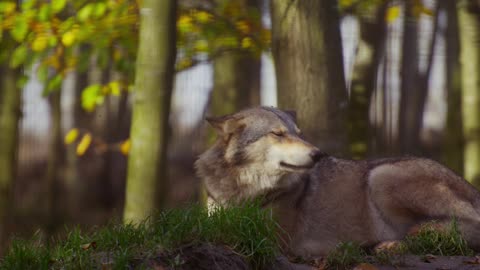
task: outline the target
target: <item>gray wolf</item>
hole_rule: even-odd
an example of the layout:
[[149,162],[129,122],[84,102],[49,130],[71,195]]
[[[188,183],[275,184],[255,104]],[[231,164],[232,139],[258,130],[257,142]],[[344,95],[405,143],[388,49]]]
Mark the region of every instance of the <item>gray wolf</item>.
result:
[[198,175],[204,182],[209,196],[216,204],[227,205],[254,198],[263,198],[265,207],[271,208],[277,221],[287,236],[287,248],[294,254],[305,257],[316,257],[325,255],[341,241],[354,241],[367,246],[403,238],[409,230],[432,220],[449,223],[452,217],[456,217],[461,233],[473,248],[480,249],[480,192],[462,178],[441,164],[425,158],[407,157],[357,161],[342,159],[327,155],[303,139],[293,113],[270,107],[257,107],[244,110],[234,114],[206,119],[218,133],[217,141],[197,159],[195,166]]

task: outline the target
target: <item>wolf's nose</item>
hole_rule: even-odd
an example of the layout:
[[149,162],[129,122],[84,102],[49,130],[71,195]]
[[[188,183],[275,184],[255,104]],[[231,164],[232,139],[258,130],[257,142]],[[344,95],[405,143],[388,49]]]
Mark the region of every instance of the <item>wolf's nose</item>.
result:
[[314,162],[318,162],[324,155],[325,157],[325,153],[324,153],[319,150],[313,150],[310,154],[310,156]]

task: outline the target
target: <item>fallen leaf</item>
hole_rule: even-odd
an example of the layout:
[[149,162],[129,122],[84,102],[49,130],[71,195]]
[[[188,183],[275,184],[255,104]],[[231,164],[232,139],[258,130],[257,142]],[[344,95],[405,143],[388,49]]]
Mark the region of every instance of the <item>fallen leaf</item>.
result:
[[83,250],[87,250],[93,248],[91,249],[95,249],[97,246],[96,242],[94,242],[96,241],[92,242],[81,245],[81,247]]
[[378,244],[374,247],[374,253],[389,252],[398,250],[401,246],[401,241],[397,241],[394,240],[390,241],[385,241]]
[[355,270],[378,270],[378,268],[371,264],[367,263],[362,263],[358,264],[355,268],[352,269]]

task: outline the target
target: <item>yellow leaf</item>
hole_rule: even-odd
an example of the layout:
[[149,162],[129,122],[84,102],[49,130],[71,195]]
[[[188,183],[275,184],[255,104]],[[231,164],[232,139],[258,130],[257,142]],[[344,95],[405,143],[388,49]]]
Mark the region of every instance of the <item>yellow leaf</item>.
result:
[[125,154],[123,155],[128,155],[128,154],[130,150],[131,144],[130,139],[125,140],[122,144],[121,142],[120,149],[121,153]]
[[400,10],[401,10],[399,5],[395,5],[390,7],[387,9],[385,20],[386,18],[387,23],[391,23],[397,19],[400,15]]
[[340,0],[339,3],[340,6],[343,7],[349,7],[353,4],[353,0]]
[[58,41],[56,36],[50,36],[48,40],[49,46],[54,47],[57,45]]
[[4,2],[0,3],[1,6],[0,11],[0,12],[4,11],[2,12],[6,15],[9,15],[15,11],[16,9],[16,3],[12,2]]
[[424,6],[422,6],[421,13],[425,14],[429,16],[433,16],[434,14],[434,12],[430,9]]
[[207,23],[212,20],[213,17],[214,16],[209,13],[204,11],[199,11],[194,14],[196,20],[201,23]]
[[35,51],[42,51],[47,47],[48,43],[48,39],[46,36],[42,35],[41,36],[37,36],[33,41],[31,45],[32,50]]
[[113,81],[109,83],[108,86],[110,89],[110,93],[115,96],[120,96],[121,91],[120,84],[118,81]]
[[67,145],[68,145],[74,142],[78,136],[79,134],[79,130],[77,128],[73,128],[67,133],[64,139],[64,143]]
[[246,49],[252,47],[253,43],[253,40],[249,37],[245,37],[244,39],[243,37],[241,44],[242,48]]
[[192,22],[192,18],[189,16],[185,15],[181,15],[178,19],[177,24],[178,28],[183,32],[186,32],[191,31],[191,30],[193,26]]
[[209,47],[208,45],[209,45],[207,41],[202,39],[200,40],[195,41],[194,46],[195,50],[199,52],[207,52]]
[[248,23],[246,21],[242,20],[243,21],[239,21],[235,23],[236,27],[240,32],[244,34],[248,34],[250,31],[250,27]]
[[82,156],[86,151],[90,145],[92,140],[92,137],[90,133],[88,133],[84,135],[81,140],[77,147],[76,152],[78,156]]
[[122,58],[122,54],[123,55],[121,50],[116,47],[115,46],[113,53],[113,59],[116,61],[120,60]]
[[72,31],[66,31],[62,36],[62,42],[64,46],[68,47],[72,45],[75,41],[76,37],[75,38],[75,33]]

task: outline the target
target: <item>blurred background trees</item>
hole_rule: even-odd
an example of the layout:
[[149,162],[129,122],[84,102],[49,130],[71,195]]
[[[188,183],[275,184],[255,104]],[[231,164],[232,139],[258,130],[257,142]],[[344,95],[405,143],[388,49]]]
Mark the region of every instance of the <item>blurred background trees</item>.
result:
[[141,15],[139,39],[139,46],[135,76],[133,110],[132,116],[131,137],[132,146],[129,156],[124,217],[125,222],[141,222],[154,212],[157,207],[156,201],[159,208],[163,206],[168,189],[166,182],[166,160],[168,136],[168,121],[174,73],[174,68],[176,53],[175,39],[176,26],[175,28],[177,4],[175,0],[165,1],[150,0],[143,2],[141,9],[145,11]]
[[[160,1],[178,3],[178,8],[160,8],[167,14],[155,16],[149,29],[146,18],[154,13],[159,1],[111,0],[94,1],[86,0],[14,0],[0,2],[0,227],[2,243],[12,234],[28,235],[40,228],[41,235],[59,233],[64,225],[79,224],[86,227],[104,223],[112,218],[123,218],[127,221],[140,219],[155,209],[180,206],[201,199],[200,184],[193,171],[193,161],[214,139],[202,120],[205,115],[221,115],[259,104],[297,110],[300,128],[310,140],[329,153],[354,158],[414,154],[440,160],[480,188],[480,146],[479,127],[480,3],[472,0],[323,0],[319,1],[249,0],[198,0]],[[140,198],[149,203],[138,203],[135,198]]]
[[272,43],[278,89],[278,106],[284,108],[292,108],[297,111],[298,123],[307,139],[328,153],[337,154],[345,154],[347,146],[346,135],[346,124],[347,94],[344,75],[342,44],[340,33],[340,22],[338,5],[337,1],[271,1],[273,38]]

